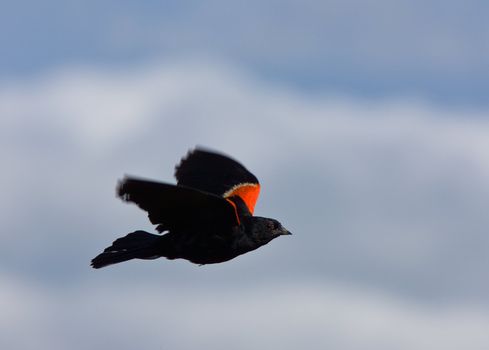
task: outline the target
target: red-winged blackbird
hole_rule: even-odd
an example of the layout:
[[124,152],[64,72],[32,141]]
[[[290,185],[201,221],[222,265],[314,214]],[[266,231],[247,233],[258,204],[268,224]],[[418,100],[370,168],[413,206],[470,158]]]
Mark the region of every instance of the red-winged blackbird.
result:
[[177,185],[168,184],[127,177],[120,182],[117,191],[118,196],[125,201],[134,203],[147,212],[151,223],[155,224],[158,232],[166,234],[158,235],[138,230],[118,239],[90,262],[93,267],[98,268],[132,259],[155,259],[161,257],[172,259],[185,259],[197,264],[207,264],[224,262],[266,244],[278,236],[291,234],[277,220],[253,216],[254,207],[260,191],[260,186],[257,178],[238,162],[224,155],[201,149],[197,149],[190,152],[176,167],[175,174]]

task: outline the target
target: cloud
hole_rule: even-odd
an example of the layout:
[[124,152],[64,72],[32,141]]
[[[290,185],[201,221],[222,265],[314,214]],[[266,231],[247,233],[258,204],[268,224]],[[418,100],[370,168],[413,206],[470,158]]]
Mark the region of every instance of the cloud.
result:
[[[91,281],[89,285],[73,288],[39,288],[11,278],[2,273],[2,309],[6,311],[0,317],[2,346],[11,349],[67,349],[105,348],[108,344],[119,349],[132,349],[137,346],[188,349],[198,347],[226,349],[230,346],[240,349],[253,347],[293,349],[306,344],[312,349],[337,348],[348,349],[431,349],[436,348],[457,349],[471,343],[471,349],[483,349],[489,342],[486,330],[489,323],[488,314],[477,308],[444,307],[430,306],[424,307],[367,290],[352,290],[349,286],[329,284],[300,286],[290,283],[240,289],[233,288],[221,290],[198,288],[190,290],[179,289],[166,285],[133,285],[126,283],[117,284]],[[24,336],[27,329],[29,336]]]
[[[2,300],[24,305],[15,316],[3,316],[6,344],[28,349],[36,342],[50,348],[65,348],[70,340],[84,348],[115,342],[122,350],[136,343],[193,349],[195,342],[216,346],[216,336],[228,347],[238,340],[245,346],[295,347],[306,342],[320,347],[361,348],[391,348],[402,343],[407,348],[458,348],[472,338],[475,348],[487,346],[487,294],[489,286],[485,277],[488,217],[489,123],[483,118],[487,111],[444,109],[408,99],[376,103],[326,95],[312,97],[262,80],[230,66],[211,65],[186,61],[124,71],[87,68],[66,69],[39,78],[0,85],[0,156],[5,165],[0,175],[2,240],[0,259],[6,279]],[[137,228],[151,230],[144,213],[113,198],[115,181],[126,173],[172,182],[173,165],[196,143],[215,148],[235,156],[257,175],[264,186],[256,214],[279,218],[295,235],[275,241],[256,251],[222,265],[197,267],[182,261],[135,262],[96,272],[89,270],[87,261],[115,238]],[[21,329],[35,329],[33,337],[17,337]],[[46,314],[53,316],[47,322],[41,321]]]

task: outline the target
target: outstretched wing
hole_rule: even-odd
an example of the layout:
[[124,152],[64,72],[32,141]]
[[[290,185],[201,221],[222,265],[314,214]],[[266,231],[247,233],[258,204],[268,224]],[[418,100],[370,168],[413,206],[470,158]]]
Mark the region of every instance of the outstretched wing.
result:
[[179,186],[184,186],[193,188],[227,198],[238,196],[243,200],[251,214],[253,214],[255,205],[259,195],[260,190],[260,186],[257,178],[242,165],[238,162],[224,155],[201,149],[195,149],[187,154],[176,167],[175,174],[176,179]]
[[117,191],[118,196],[123,200],[134,203],[147,212],[151,223],[158,225],[157,230],[161,232],[169,230],[177,232],[183,230],[213,231],[228,228],[239,224],[239,219],[236,210],[236,205],[222,197],[190,188],[151,181],[126,177],[119,184]]

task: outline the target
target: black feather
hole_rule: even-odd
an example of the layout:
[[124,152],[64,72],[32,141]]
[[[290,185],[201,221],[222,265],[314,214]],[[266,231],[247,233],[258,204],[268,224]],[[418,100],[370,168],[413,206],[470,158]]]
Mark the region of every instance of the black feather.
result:
[[231,192],[226,199],[222,195],[237,185],[250,183],[258,185],[257,178],[238,162],[224,155],[198,149],[189,153],[176,168],[177,185],[127,177],[120,182],[117,189],[117,195],[125,201],[134,203],[147,212],[150,220],[163,235],[156,235],[143,231],[136,231],[116,240],[100,254],[92,260],[91,265],[97,268],[133,259],[151,259],[162,257],[173,259],[182,258],[198,264],[207,264],[223,262],[262,246],[280,235],[291,234],[275,220],[252,216],[253,207],[257,197],[257,191],[250,211],[249,203],[239,193]]
[[118,194],[123,200],[137,204],[140,208],[148,212],[148,216],[152,224],[158,225],[158,231],[162,232],[168,230],[187,230],[202,227],[213,227],[216,229],[227,229],[238,224],[235,210],[231,204],[223,198],[210,193],[206,193],[195,189],[156,182],[127,177],[119,183]]
[[98,269],[102,267],[136,258],[141,259],[145,259],[156,258],[160,256],[156,251],[157,243],[156,245],[157,240],[163,237],[139,230],[128,234],[126,236],[119,238],[113,242],[111,246],[105,249],[104,252],[95,257],[91,262],[91,266]]
[[175,168],[175,175],[178,185],[194,188],[221,196],[236,185],[244,183],[248,183],[259,184],[258,179],[241,164],[233,159],[221,154],[205,150],[199,148],[188,153]]

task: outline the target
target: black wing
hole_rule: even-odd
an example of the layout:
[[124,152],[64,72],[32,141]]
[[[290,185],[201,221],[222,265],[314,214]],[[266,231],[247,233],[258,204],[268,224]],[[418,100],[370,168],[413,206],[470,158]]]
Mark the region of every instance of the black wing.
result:
[[222,197],[190,188],[151,181],[125,177],[119,184],[118,194],[123,200],[137,204],[140,208],[148,212],[148,216],[152,224],[158,225],[157,230],[161,232],[165,231],[194,230],[204,231],[225,229],[239,224],[235,205]]
[[182,159],[180,163],[175,170],[175,175],[178,185],[194,188],[220,196],[228,197],[239,196],[245,203],[251,213],[253,213],[255,204],[259,195],[260,186],[257,178],[241,164],[225,155],[201,149],[196,149],[189,152],[186,157]]

